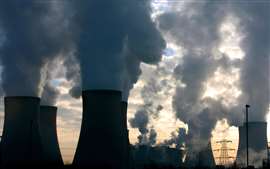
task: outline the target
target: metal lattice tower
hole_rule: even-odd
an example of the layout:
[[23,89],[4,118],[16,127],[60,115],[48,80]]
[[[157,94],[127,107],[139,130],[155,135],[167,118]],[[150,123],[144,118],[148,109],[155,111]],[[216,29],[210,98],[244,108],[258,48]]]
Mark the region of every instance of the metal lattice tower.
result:
[[220,156],[216,158],[219,160],[219,164],[221,165],[225,165],[224,166],[229,164],[232,161],[230,160],[235,158],[236,157],[229,156],[229,152],[231,151],[235,151],[235,149],[228,148],[227,144],[230,143],[232,143],[232,141],[224,139],[225,140],[218,141],[215,143],[221,144],[221,148],[219,149],[213,150],[216,151],[220,152]]

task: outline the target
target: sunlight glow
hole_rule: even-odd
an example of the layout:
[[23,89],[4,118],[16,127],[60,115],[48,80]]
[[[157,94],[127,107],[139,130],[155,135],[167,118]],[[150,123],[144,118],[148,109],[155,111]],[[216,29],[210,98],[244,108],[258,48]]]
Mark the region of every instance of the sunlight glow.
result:
[[244,57],[244,53],[240,47],[240,43],[243,38],[243,34],[242,36],[237,29],[239,22],[235,16],[228,16],[223,23],[220,28],[220,33],[222,40],[222,41],[219,47],[219,51],[224,54],[226,54],[228,58],[232,60],[239,59],[243,59]]
[[213,77],[209,78],[207,82],[205,84],[206,87],[205,92],[202,98],[203,99],[209,97],[216,100],[222,100],[222,103],[227,106],[237,104],[237,100],[239,96],[243,93],[239,90],[239,84],[240,73],[240,69],[234,67],[231,71],[227,71],[220,68],[218,68]]

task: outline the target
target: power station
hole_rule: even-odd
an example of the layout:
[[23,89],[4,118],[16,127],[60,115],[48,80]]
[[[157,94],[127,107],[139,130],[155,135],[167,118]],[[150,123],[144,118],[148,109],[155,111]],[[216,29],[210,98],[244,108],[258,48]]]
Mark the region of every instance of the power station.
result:
[[[177,167],[182,165],[183,151],[167,147],[152,147],[145,145],[135,146],[131,146],[129,140],[129,132],[127,126],[127,113],[128,103],[122,100],[122,92],[113,90],[87,90],[82,92],[83,106],[83,116],[80,136],[73,163],[73,166],[77,168],[101,168],[120,169],[141,168],[152,163],[160,165],[169,165]],[[40,98],[36,97],[22,96],[13,96],[4,98],[5,110],[4,128],[0,145],[0,163],[1,167],[9,169],[18,166],[64,166],[58,142],[56,118],[57,118],[57,107],[51,106],[40,106]],[[249,165],[257,167],[261,166],[263,161],[268,158],[267,149],[267,122],[258,121],[245,123],[239,127],[239,143],[236,162],[238,166],[247,166],[247,160]],[[186,161],[183,166],[187,167],[198,166],[209,168],[215,167],[215,163],[210,142],[207,147],[199,152],[193,160],[187,153]],[[227,160],[228,156],[226,145],[222,147],[219,159]],[[222,144],[230,141],[220,141]],[[226,164],[226,161],[221,164]]]
[[182,161],[183,153],[181,150],[175,148],[171,148],[166,146],[159,146],[153,147],[146,145],[135,145],[137,146],[132,146],[132,150],[131,150],[133,162],[132,168],[141,169],[145,168],[147,166],[150,168],[151,165],[156,165],[161,166],[165,168],[169,166],[174,167],[176,168],[181,166],[182,165]]

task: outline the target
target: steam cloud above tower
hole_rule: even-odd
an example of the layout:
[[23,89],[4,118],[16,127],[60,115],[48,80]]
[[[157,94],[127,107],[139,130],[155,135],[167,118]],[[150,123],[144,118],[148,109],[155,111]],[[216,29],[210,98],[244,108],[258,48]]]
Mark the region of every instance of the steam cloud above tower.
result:
[[56,95],[53,88],[47,84],[50,79],[46,74],[47,72],[46,67],[48,63],[60,55],[65,56],[71,48],[72,43],[69,38],[68,23],[68,15],[64,12],[67,6],[64,3],[60,4],[56,1],[48,1],[48,2],[29,0],[26,1],[13,0],[9,1],[0,1],[0,26],[3,33],[2,34],[3,43],[0,50],[0,56],[2,68],[2,74],[1,78],[3,91],[6,96],[40,96],[44,87],[45,93],[55,93],[48,97],[44,97],[48,103],[54,103]]
[[165,48],[165,42],[156,27],[150,16],[150,10],[149,1],[138,1],[134,0],[128,1],[121,0],[111,1],[96,1],[84,1],[75,3],[76,17],[80,18],[78,23],[79,27],[79,39],[77,49],[77,54],[81,69],[82,88],[83,90],[92,89],[109,89],[123,91],[123,100],[127,101],[129,91],[137,80],[140,74],[140,63],[142,62],[150,64],[154,64],[160,61],[163,49]]

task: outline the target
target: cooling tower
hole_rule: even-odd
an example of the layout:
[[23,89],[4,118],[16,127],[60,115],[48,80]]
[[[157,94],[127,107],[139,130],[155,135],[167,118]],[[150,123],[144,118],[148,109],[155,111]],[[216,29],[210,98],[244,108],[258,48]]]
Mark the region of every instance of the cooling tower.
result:
[[57,113],[57,107],[51,106],[40,106],[40,132],[43,150],[43,159],[46,165],[53,166],[58,166],[63,165],[63,161],[61,156],[57,135],[56,121]]
[[[267,123],[265,122],[249,122],[248,125],[248,138],[249,144],[248,142],[249,148],[249,165],[252,165],[257,167],[261,165],[263,160],[267,158]],[[244,123],[244,125],[239,127],[239,143],[237,155],[237,163],[240,165],[246,165],[246,123]]]
[[35,97],[30,97],[16,96],[14,97],[5,97],[4,101],[5,109],[5,116],[3,134],[1,143],[2,145],[2,162],[3,168],[12,168],[16,166],[32,165],[36,165],[41,163],[42,157],[42,151],[40,135],[39,130],[39,113],[40,99]]
[[122,168],[124,159],[123,150],[124,133],[123,124],[123,119],[125,119],[121,110],[121,91],[105,90],[88,90],[82,92],[83,106],[83,113],[81,131],[79,140],[77,148],[74,159],[73,165],[78,168],[111,168],[118,169]]

